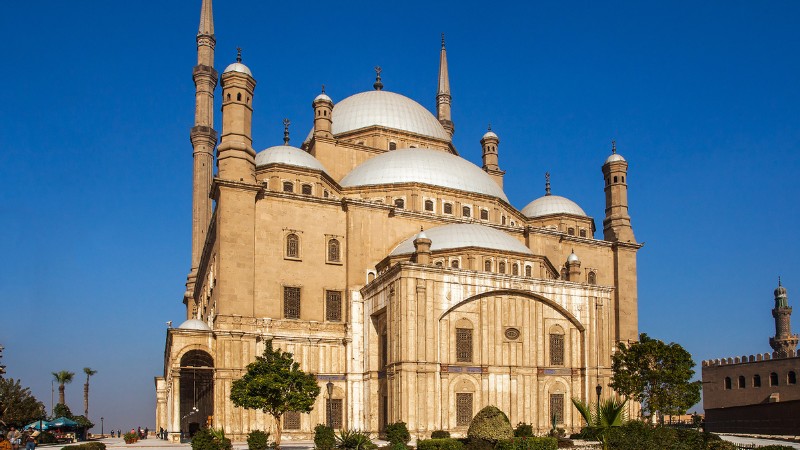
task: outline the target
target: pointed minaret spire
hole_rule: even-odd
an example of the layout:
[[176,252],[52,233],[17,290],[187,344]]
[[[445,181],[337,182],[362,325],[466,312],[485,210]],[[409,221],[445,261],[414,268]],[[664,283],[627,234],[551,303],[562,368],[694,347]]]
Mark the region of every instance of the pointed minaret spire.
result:
[[550,175],[550,173],[546,171],[545,176],[546,181],[545,188],[545,192],[546,190],[545,196],[550,196],[551,194]]
[[212,6],[212,0],[202,0],[200,22],[198,31],[198,35],[214,35],[214,28]]
[[381,76],[382,68],[379,66],[375,66],[374,71],[375,69],[376,75],[376,80],[374,84],[373,85],[374,89],[379,91],[382,90],[384,86],[381,80]]
[[284,136],[283,141],[284,139],[284,145],[288,145],[290,140],[289,133],[289,126],[291,122],[288,118],[283,119],[284,131]]
[[451,99],[447,61],[445,41],[444,33],[442,33],[439,74],[438,78],[437,105],[437,118],[448,133],[452,137],[454,133],[454,125],[451,116]]

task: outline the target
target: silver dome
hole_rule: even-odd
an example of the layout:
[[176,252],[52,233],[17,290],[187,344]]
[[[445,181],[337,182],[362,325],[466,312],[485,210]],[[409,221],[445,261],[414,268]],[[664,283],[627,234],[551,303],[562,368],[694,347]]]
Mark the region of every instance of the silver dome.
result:
[[200,320],[196,319],[190,319],[183,322],[178,328],[179,329],[189,330],[204,331],[212,331],[211,327],[210,327],[204,322]]
[[[473,247],[529,254],[534,254],[524,244],[502,231],[486,226],[475,224],[453,224],[431,228],[425,231],[425,235],[431,240],[431,251],[469,247]],[[415,252],[413,241],[419,236],[415,234],[400,243],[390,254],[390,256],[409,254]]]
[[499,139],[498,137],[495,133],[491,131],[487,131],[483,136],[482,138],[484,139],[491,138]]
[[623,158],[620,154],[614,153],[613,153],[606,159],[605,164],[612,162],[619,161],[626,161],[624,157]]
[[574,202],[564,197],[553,195],[546,195],[533,201],[523,208],[521,212],[527,217],[532,218],[554,214],[568,214],[580,216],[587,216],[583,209]]
[[274,163],[279,163],[299,167],[308,168],[321,171],[326,172],[324,166],[315,158],[308,153],[298,148],[284,145],[271,147],[258,153],[255,158],[256,166],[259,167]]
[[568,263],[579,262],[579,259],[577,255],[573,252],[568,256],[567,261]]
[[497,183],[479,167],[462,158],[443,151],[419,148],[401,149],[384,153],[369,159],[355,168],[339,182],[341,186],[347,187],[415,182],[497,197],[509,202],[507,197]]
[[329,96],[324,93],[321,93],[315,97],[313,101],[315,102],[321,100],[332,102],[332,100]]
[[383,90],[379,91],[375,90],[356,94],[342,100],[334,106],[332,114],[332,134],[335,135],[371,126],[377,125],[449,141],[450,137],[436,118],[426,109],[418,103],[402,95]]
[[252,74],[249,68],[245,65],[239,62],[235,62],[227,66],[223,73],[233,72],[237,72],[244,73],[252,77]]

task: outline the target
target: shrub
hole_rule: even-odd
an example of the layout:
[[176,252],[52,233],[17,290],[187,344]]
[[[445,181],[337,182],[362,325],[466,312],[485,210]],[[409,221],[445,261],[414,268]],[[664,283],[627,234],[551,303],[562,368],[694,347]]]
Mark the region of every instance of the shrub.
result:
[[792,450],[795,448],[793,447],[781,445],[769,445],[767,446],[758,447],[758,450]]
[[131,444],[137,442],[139,438],[138,434],[136,433],[127,432],[123,434],[123,436],[124,442],[127,444]]
[[316,450],[329,450],[333,449],[336,445],[336,441],[335,434],[333,429],[327,426],[322,424],[318,424],[314,430],[314,442]]
[[384,449],[391,450],[408,450],[411,448],[404,443],[393,443],[388,446]]
[[520,422],[514,429],[514,437],[533,437],[533,429],[531,424]]
[[447,439],[451,437],[450,433],[448,431],[442,430],[436,430],[431,433],[431,439]]
[[637,450],[641,449],[656,450],[735,450],[735,446],[731,443],[721,440],[718,436],[711,434],[689,429],[677,429],[661,426],[655,426],[637,421],[632,421],[622,426],[609,429],[607,442],[610,449],[615,450]]
[[495,443],[501,440],[510,439],[513,437],[513,430],[507,416],[500,410],[497,407],[489,405],[478,412],[471,422],[467,434],[471,440],[478,439],[490,442]]
[[558,443],[557,439],[550,437],[520,437],[499,441],[495,449],[500,450],[556,450],[558,447]]
[[269,446],[269,433],[258,430],[253,430],[248,435],[247,442],[249,450],[266,450]]
[[102,443],[98,442],[90,442],[86,443],[77,445],[71,445],[65,446],[61,449],[74,450],[106,450],[106,445]]
[[371,440],[370,436],[366,433],[359,430],[341,430],[338,435],[335,436],[336,440],[336,448],[348,450],[370,450],[378,447]]
[[466,450],[495,450],[495,443],[483,439],[477,438],[467,438]]
[[207,428],[201,428],[193,437],[191,443],[192,450],[232,450],[232,444],[230,440],[224,436],[224,430],[214,430]]
[[391,423],[386,426],[386,440],[393,444],[401,443],[405,444],[409,442],[411,438],[410,434],[407,428],[406,423],[401,421],[402,422]]
[[417,450],[463,450],[464,444],[457,439],[445,438],[434,438],[430,439],[420,440],[417,443]]
[[[710,441],[707,443],[706,450],[736,450],[737,448],[733,443],[726,441],[721,440],[715,441]],[[787,450],[792,449],[792,447],[782,446],[767,446],[765,447],[759,447],[759,450],[763,449],[774,450]]]

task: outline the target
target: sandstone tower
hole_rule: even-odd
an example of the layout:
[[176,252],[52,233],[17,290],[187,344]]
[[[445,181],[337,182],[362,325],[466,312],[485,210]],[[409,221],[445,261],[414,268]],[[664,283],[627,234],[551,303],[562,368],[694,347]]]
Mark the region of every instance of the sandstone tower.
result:
[[770,338],[770,345],[777,354],[777,358],[786,358],[793,354],[798,344],[798,335],[791,333],[790,317],[793,309],[788,304],[787,290],[782,286],[779,277],[779,283],[774,292],[774,299],[775,305],[772,310],[772,314],[775,320],[776,335]]

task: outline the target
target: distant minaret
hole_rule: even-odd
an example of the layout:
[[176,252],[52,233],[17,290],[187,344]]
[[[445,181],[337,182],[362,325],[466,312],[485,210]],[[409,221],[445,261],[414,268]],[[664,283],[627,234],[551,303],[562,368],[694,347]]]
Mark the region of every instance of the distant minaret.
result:
[[451,116],[451,99],[447,61],[444,34],[442,34],[439,75],[438,79],[437,104],[437,118],[447,132],[452,137],[455,129]]
[[198,59],[193,71],[193,79],[196,87],[195,104],[195,122],[190,134],[193,150],[193,192],[192,215],[192,244],[191,271],[187,280],[187,295],[192,296],[199,262],[212,212],[212,204],[210,192],[213,170],[213,156],[218,134],[213,127],[214,92],[218,82],[218,74],[214,67],[214,56],[215,42],[212,8],[212,0],[202,0],[199,29],[196,38]]
[[774,301],[775,305],[772,310],[772,314],[775,320],[776,336],[770,339],[770,345],[780,358],[790,357],[790,352],[793,354],[798,344],[798,335],[791,333],[790,317],[792,312],[792,308],[788,304],[787,290],[782,286],[779,277],[778,286],[774,292]]

